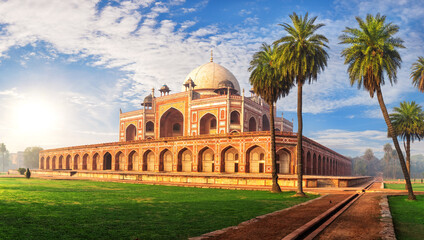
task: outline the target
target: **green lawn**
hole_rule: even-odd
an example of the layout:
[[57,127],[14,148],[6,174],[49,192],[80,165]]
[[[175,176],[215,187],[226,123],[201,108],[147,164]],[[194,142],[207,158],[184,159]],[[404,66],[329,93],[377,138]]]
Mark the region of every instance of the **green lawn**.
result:
[[417,195],[417,201],[413,201],[407,200],[407,196],[389,196],[389,203],[396,233],[397,239],[405,240],[414,239],[421,240],[424,236],[424,195]]
[[58,180],[24,179],[20,178],[0,178],[0,239],[155,239],[183,239],[226,227],[234,225],[257,216],[292,206],[301,202],[317,197],[310,195],[307,199],[290,197],[295,193],[291,192],[275,194],[269,192],[257,191],[228,190],[191,188],[105,182]]
[[[385,188],[390,189],[401,190],[405,190],[405,184],[401,183],[402,184],[391,184],[385,183]],[[424,183],[413,183],[412,186],[414,191],[424,191]]]

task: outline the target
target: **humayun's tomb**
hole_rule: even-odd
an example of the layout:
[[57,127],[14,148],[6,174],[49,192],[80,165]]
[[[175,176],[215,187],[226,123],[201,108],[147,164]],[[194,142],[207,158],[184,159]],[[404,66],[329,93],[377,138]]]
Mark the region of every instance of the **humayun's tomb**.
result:
[[[186,183],[243,185],[250,186],[271,185],[271,173],[269,105],[251,91],[246,97],[234,75],[226,68],[214,62],[211,57],[211,61],[196,68],[187,75],[183,82],[181,92],[170,94],[169,86],[163,85],[159,90],[161,96],[156,96],[154,88],[141,104],[141,109],[129,112],[120,113],[119,138],[118,142],[49,149],[39,153],[39,168],[35,174],[50,175],[75,176],[93,178],[127,179],[150,182],[173,182]],[[317,186],[317,179],[330,179],[338,186],[345,186],[357,184],[362,180],[351,178],[351,160],[344,156],[304,136],[303,141],[305,186]],[[275,118],[277,170],[281,186],[296,186],[297,163],[296,133],[293,133],[293,123],[282,116]],[[344,179],[351,179],[346,182],[336,182]]]

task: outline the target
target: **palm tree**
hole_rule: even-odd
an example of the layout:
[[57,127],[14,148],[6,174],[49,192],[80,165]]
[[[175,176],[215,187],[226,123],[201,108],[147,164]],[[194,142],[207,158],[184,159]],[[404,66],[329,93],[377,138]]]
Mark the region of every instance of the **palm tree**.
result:
[[341,44],[349,44],[349,46],[342,51],[342,55],[345,59],[345,62],[348,66],[348,70],[351,86],[357,84],[359,88],[364,88],[369,92],[371,99],[377,92],[378,101],[386,123],[388,127],[389,134],[392,138],[394,145],[399,157],[399,159],[406,182],[410,200],[416,199],[411,186],[410,177],[408,173],[402,152],[392,126],[382,94],[381,87],[385,82],[385,76],[392,84],[397,82],[397,71],[401,65],[401,58],[396,48],[404,48],[402,39],[393,36],[399,31],[399,27],[391,23],[385,23],[386,17],[379,14],[375,16],[368,14],[365,21],[359,17],[356,18],[360,28],[354,28],[346,27],[343,34],[340,36]]
[[390,115],[390,119],[393,126],[394,133],[398,136],[403,140],[406,154],[406,164],[407,170],[410,176],[410,147],[411,141],[418,140],[420,141],[424,136],[424,113],[420,105],[416,104],[414,101],[410,102],[404,102],[400,103],[400,107],[394,107],[394,112]]
[[422,92],[424,92],[424,59],[423,57],[419,57],[417,61],[418,62],[413,63],[412,67],[412,71],[411,76],[414,86],[415,86]]
[[292,25],[286,23],[280,24],[288,34],[276,41],[275,44],[280,44],[278,50],[280,67],[289,73],[295,81],[298,87],[297,102],[297,115],[298,123],[297,146],[297,163],[298,185],[296,196],[305,196],[302,186],[303,169],[302,165],[303,161],[302,140],[303,136],[302,103],[302,87],[307,81],[310,85],[312,81],[317,80],[318,75],[327,65],[328,55],[326,51],[328,40],[325,36],[314,33],[325,24],[315,24],[317,17],[308,18],[308,13],[303,17],[293,13],[290,17]]
[[271,46],[265,43],[263,43],[259,52],[255,53],[252,60],[251,59],[249,70],[251,73],[249,80],[253,87],[254,92],[262,98],[269,105],[270,117],[271,141],[272,178],[272,192],[282,192],[278,183],[278,177],[276,169],[275,148],[275,138],[274,115],[274,105],[280,97],[287,96],[293,84],[292,81],[286,76],[283,75],[277,65],[277,46],[273,45]]

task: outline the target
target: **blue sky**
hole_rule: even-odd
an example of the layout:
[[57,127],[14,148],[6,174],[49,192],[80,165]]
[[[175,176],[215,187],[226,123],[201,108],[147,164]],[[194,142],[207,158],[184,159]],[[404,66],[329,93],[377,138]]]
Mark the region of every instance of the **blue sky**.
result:
[[[376,99],[371,99],[366,92],[350,86],[340,53],[343,48],[338,42],[338,37],[346,26],[356,26],[355,16],[365,17],[367,13],[380,13],[387,16],[387,20],[400,26],[399,36],[405,41],[406,49],[400,50],[403,61],[396,85],[383,87],[383,93],[389,110],[403,101],[415,101],[424,106],[424,95],[412,87],[409,77],[411,64],[420,56],[424,56],[424,19],[424,7],[421,1],[398,0],[342,1],[188,1],[181,0],[157,2],[148,0],[127,1],[47,0],[16,0],[0,2],[0,141],[4,142],[12,152],[23,150],[28,146],[38,145],[45,148],[118,141],[119,110],[128,111],[138,109],[140,103],[153,87],[157,88],[166,82],[174,92],[178,91],[186,75],[194,68],[208,61],[210,49],[214,50],[214,60],[232,71],[239,81],[242,88],[249,89],[247,68],[253,53],[258,50],[262,42],[271,43],[284,35],[280,23],[289,22],[289,14],[296,12],[302,14],[309,12],[310,16],[319,16],[317,21],[327,25],[319,31],[330,39],[329,62],[327,68],[312,85],[304,87],[304,134],[341,153],[350,156],[360,155],[369,147],[380,157],[382,153],[382,146],[390,140],[386,138],[386,128]],[[296,127],[296,94],[295,89],[288,96],[277,103],[279,116],[283,111],[286,118],[293,119]],[[413,143],[412,154],[424,153],[424,143]]]

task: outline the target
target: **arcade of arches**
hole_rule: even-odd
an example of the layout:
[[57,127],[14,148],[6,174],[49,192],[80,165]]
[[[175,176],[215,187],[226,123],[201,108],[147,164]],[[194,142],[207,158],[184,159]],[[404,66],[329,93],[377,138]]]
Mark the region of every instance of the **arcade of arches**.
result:
[[[40,157],[40,169],[84,170],[110,171],[165,172],[201,172],[210,173],[214,172],[223,173],[265,173],[270,172],[270,155],[263,146],[254,145],[247,148],[244,153],[240,151],[237,145],[228,145],[218,151],[213,147],[204,147],[194,152],[192,147],[183,147],[177,150],[165,147],[158,151],[154,148],[140,149],[136,148],[132,149],[124,149],[117,151],[106,151],[86,153],[82,152],[78,153],[61,155],[50,155],[47,153]],[[304,159],[304,175],[350,175],[350,163],[343,159],[329,155],[322,154],[308,150],[305,154]],[[277,173],[282,174],[296,174],[296,169],[295,155],[293,147],[288,148],[279,146],[276,152],[276,165]]]

